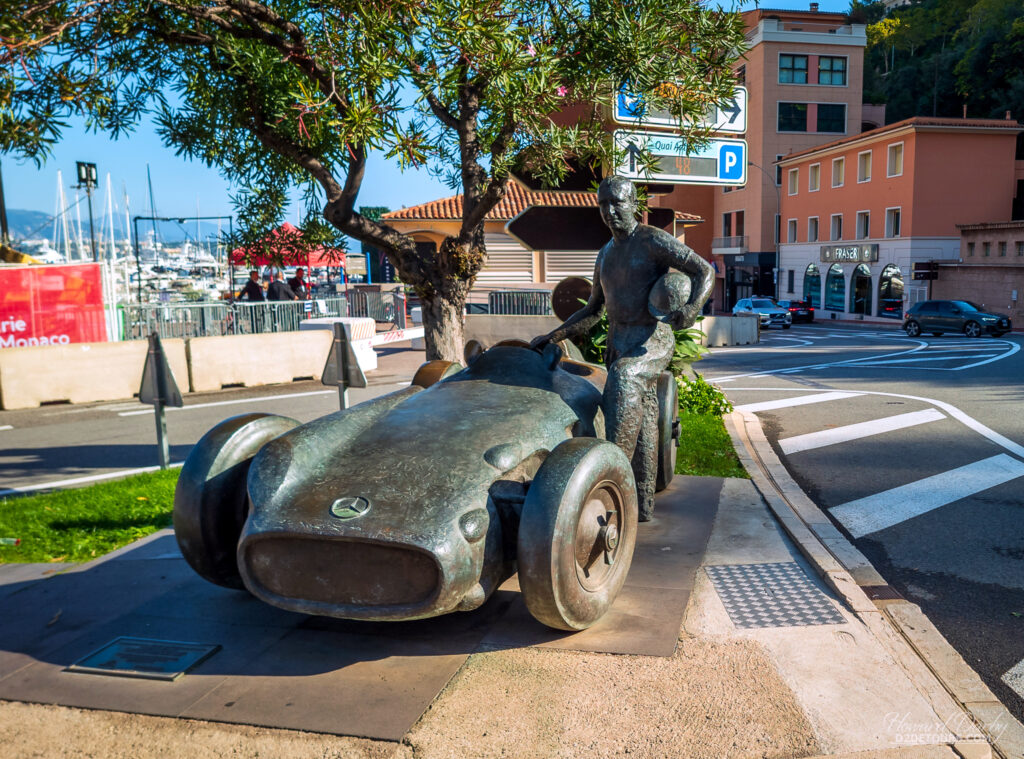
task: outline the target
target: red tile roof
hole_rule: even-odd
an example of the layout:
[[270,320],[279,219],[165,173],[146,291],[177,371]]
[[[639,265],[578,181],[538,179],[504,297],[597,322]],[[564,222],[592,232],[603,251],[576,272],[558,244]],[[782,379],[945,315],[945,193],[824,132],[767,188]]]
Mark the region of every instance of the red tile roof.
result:
[[[595,207],[598,205],[596,192],[545,191],[532,191],[524,188],[515,181],[510,181],[507,186],[505,197],[485,217],[489,220],[510,220],[531,206]],[[457,220],[462,218],[464,195],[460,194],[389,212],[383,215],[382,220]],[[676,210],[676,219],[698,224],[704,220],[700,216]]]
[[976,129],[991,130],[1024,131],[1024,126],[1014,120],[998,119],[965,119],[934,117],[912,117],[891,124],[848,136],[820,145],[794,152],[785,156],[776,163],[784,164],[795,158],[803,158],[812,154],[831,149],[843,145],[869,139],[908,127],[931,129],[953,128],[967,131]]

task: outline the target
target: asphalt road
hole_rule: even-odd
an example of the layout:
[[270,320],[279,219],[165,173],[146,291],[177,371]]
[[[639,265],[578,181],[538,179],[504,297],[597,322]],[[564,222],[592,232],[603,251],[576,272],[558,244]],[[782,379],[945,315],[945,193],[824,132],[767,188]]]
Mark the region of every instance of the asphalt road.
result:
[[969,340],[957,335],[911,339],[894,329],[846,327],[818,323],[763,333],[761,345],[717,350],[696,369],[721,386],[735,406],[757,413],[776,452],[795,479],[901,594],[918,605],[1018,718],[1024,720],[1024,413],[1024,354],[1021,335]]

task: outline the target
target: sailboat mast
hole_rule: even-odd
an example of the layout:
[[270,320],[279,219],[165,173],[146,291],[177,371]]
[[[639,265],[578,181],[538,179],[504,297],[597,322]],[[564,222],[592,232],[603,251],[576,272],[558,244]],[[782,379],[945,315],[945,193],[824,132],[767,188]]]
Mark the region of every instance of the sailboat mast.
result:
[[152,226],[154,237],[154,246],[159,239],[159,234],[155,217],[157,216],[157,212],[155,204],[152,181],[151,174],[150,165],[147,163],[146,169],[151,216],[155,218],[152,219]]

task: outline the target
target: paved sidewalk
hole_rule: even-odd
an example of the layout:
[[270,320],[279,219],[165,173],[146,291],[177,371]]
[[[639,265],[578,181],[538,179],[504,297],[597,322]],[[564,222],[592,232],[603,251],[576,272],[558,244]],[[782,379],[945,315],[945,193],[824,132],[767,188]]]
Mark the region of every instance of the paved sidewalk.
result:
[[[140,758],[253,756],[430,759],[437,757],[845,757],[865,759],[976,759],[998,755],[1018,759],[1018,723],[1005,721],[951,658],[912,609],[871,601],[860,587],[884,584],[871,567],[849,551],[787,480],[751,416],[733,415],[728,426],[752,480],[679,477],[659,502],[660,517],[647,528],[646,557],[634,567],[640,595],[625,595],[612,614],[617,629],[636,633],[615,638],[620,646],[652,637],[653,620],[674,619],[663,655],[621,654],[591,631],[577,636],[532,632],[515,612],[518,597],[513,580],[479,611],[400,626],[325,622],[274,610],[241,593],[214,588],[193,576],[166,532],[56,576],[48,565],[0,567],[0,699],[0,753],[2,757],[63,756]],[[61,670],[119,635],[218,642],[223,648],[175,683],[157,683]],[[423,353],[397,351],[381,357],[381,377],[410,377]],[[960,679],[966,695],[944,679],[938,650]]]

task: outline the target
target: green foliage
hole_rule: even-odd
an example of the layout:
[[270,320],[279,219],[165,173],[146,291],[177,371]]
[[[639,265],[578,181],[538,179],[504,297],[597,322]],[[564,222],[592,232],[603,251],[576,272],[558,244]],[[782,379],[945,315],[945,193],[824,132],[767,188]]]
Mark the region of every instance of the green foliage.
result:
[[925,0],[890,10],[887,16],[882,2],[864,3],[855,0],[850,15],[867,23],[868,44],[865,60],[865,102],[886,102],[886,120],[891,122],[914,116],[962,116],[965,104],[970,117],[1002,118],[1007,110],[1018,118],[1024,116],[1024,69],[1020,64],[1024,51],[1024,4],[1017,0]]
[[718,387],[704,380],[701,374],[695,372],[693,380],[681,376],[676,379],[679,389],[680,409],[682,413],[711,415],[720,416],[733,410],[733,406]]
[[[681,376],[687,366],[695,361],[701,360],[708,352],[707,348],[701,345],[700,341],[705,333],[697,327],[674,331],[675,342],[673,356],[669,368],[677,378]],[[697,322],[703,321],[703,317],[698,317]]]
[[21,539],[20,546],[0,546],[0,563],[21,562],[81,562],[90,560],[170,525],[174,493],[179,470],[172,469],[133,476],[122,480],[102,483],[78,489],[0,500],[0,537]]
[[680,418],[680,442],[677,453],[676,473],[682,475],[750,478],[739,461],[720,416],[705,414],[681,413]]

